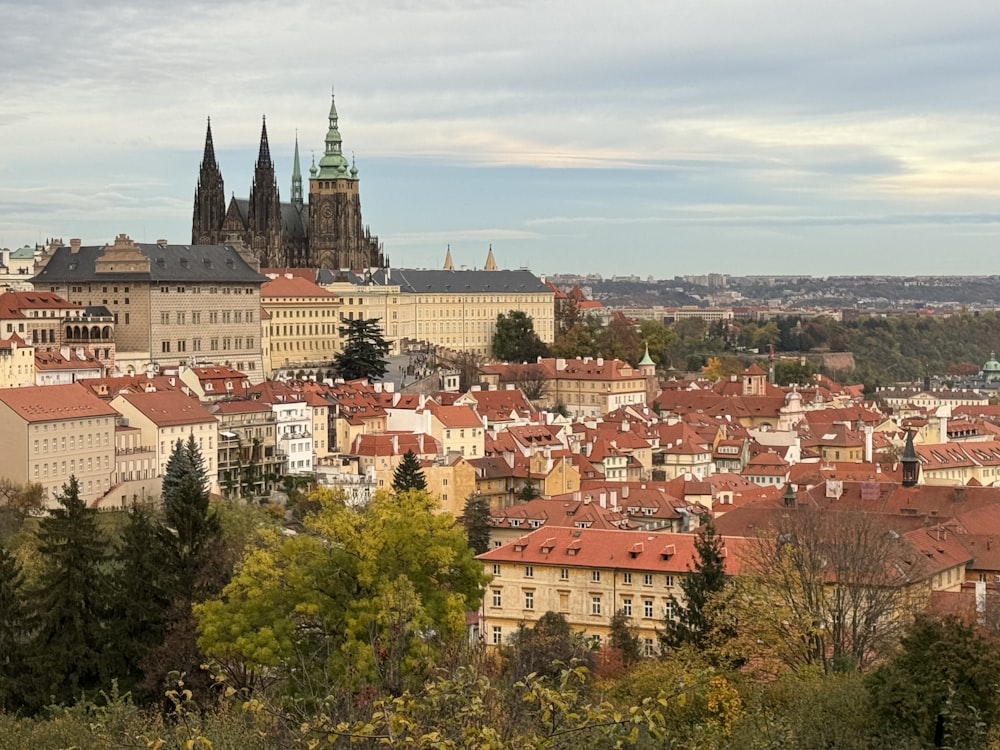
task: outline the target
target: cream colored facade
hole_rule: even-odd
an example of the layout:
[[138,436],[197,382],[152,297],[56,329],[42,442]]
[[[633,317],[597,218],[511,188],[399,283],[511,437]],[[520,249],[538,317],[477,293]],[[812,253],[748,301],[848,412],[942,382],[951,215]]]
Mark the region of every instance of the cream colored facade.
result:
[[12,338],[4,341],[0,339],[0,389],[27,386],[33,384],[35,379],[34,356],[34,347],[24,344],[20,344]]
[[427,484],[428,493],[439,499],[439,511],[450,514],[457,518],[463,514],[466,500],[476,491],[475,468],[463,458],[459,458],[449,464],[436,462],[432,465],[422,468]]
[[412,337],[414,306],[402,303],[399,285],[375,286],[358,285],[345,281],[336,281],[322,286],[340,299],[342,315],[347,319],[379,319],[384,336],[391,347],[390,354],[397,355],[401,353],[399,344],[401,338]]
[[72,474],[79,480],[80,497],[88,504],[95,502],[110,489],[115,457],[115,410],[76,384],[53,386],[32,386],[0,391],[0,431],[4,436],[3,449],[0,453],[0,475],[19,483],[40,483],[45,491],[45,503],[48,508],[59,507],[56,498]]
[[341,304],[337,296],[305,279],[288,276],[276,278],[264,284],[261,290],[261,304],[270,315],[266,323],[269,354],[268,374],[278,369],[328,365],[340,348],[340,326]]

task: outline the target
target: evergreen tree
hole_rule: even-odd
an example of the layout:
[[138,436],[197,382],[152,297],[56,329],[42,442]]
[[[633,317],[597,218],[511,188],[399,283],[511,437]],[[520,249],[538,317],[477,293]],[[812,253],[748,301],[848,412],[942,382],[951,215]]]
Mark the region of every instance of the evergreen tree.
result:
[[340,329],[340,333],[344,340],[343,349],[334,356],[334,364],[340,376],[346,380],[365,378],[372,380],[380,380],[387,371],[387,357],[390,347],[383,337],[378,318],[367,319],[359,318],[345,321],[345,326]]
[[143,680],[141,663],[148,652],[163,641],[167,613],[171,603],[164,565],[164,552],[160,527],[148,510],[140,506],[134,506],[130,511],[114,556],[115,567],[111,580],[111,628],[114,647],[115,664],[114,671],[123,690],[131,690]]
[[29,612],[25,599],[24,582],[21,568],[17,561],[4,546],[0,543],[0,714],[5,710],[13,711],[21,707],[20,702],[21,689],[18,682],[23,679],[24,666],[23,661],[25,640],[30,626]]
[[427,487],[425,476],[420,466],[419,459],[413,451],[408,450],[396,468],[393,477],[392,487],[395,492],[402,492],[414,489],[424,491]]
[[108,648],[107,606],[108,602],[107,575],[104,568],[107,555],[107,543],[97,524],[95,511],[88,509],[79,495],[79,482],[72,475],[56,499],[62,506],[40,521],[38,531],[38,550],[43,561],[38,584],[31,597],[39,621],[29,648],[29,666],[34,678],[28,701],[30,707],[36,709],[51,702],[67,703],[102,687]]
[[490,538],[491,532],[490,517],[491,519],[489,500],[478,492],[468,496],[464,507],[462,520],[466,530],[470,548],[478,555],[490,550]]
[[710,628],[706,612],[706,606],[711,598],[724,588],[726,580],[724,560],[722,553],[722,539],[715,532],[714,525],[709,517],[695,539],[696,557],[693,568],[689,568],[689,573],[681,580],[680,585],[685,597],[685,603],[682,607],[675,597],[671,596],[672,608],[677,614],[676,618],[665,617],[665,630],[660,635],[661,646],[665,649],[676,648],[687,643],[702,648]]

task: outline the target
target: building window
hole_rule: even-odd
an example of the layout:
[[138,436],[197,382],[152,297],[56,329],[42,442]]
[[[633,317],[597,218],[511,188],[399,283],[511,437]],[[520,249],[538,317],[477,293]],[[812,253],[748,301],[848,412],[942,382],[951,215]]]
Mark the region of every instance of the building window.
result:
[[197,352],[201,352],[201,338],[195,338],[192,342],[192,347],[193,351]]
[[502,644],[502,630],[501,626],[492,626],[492,642],[494,645],[498,645]]
[[500,576],[501,574],[501,565],[498,563],[494,563],[493,566],[493,575],[496,576]]
[[524,609],[529,610],[534,610],[534,591],[524,591]]
[[652,599],[643,599],[643,618],[652,618],[654,615],[654,604]]
[[533,576],[533,566],[529,565],[525,566],[524,576],[527,578],[532,578]]
[[569,580],[569,568],[561,568],[559,576],[560,580]]
[[665,578],[665,583],[666,587],[673,587],[674,583],[674,576],[672,575],[666,575]]
[[664,608],[664,613],[665,619],[671,620],[676,617],[676,603],[672,600],[670,600],[665,603]]
[[643,640],[643,655],[646,657],[651,657],[655,656],[654,643],[653,639],[646,636]]
[[170,313],[166,311],[161,311],[161,325],[169,325],[170,321]]
[[653,585],[653,574],[644,574],[643,583],[645,586],[649,586]]
[[495,587],[492,591],[492,606],[498,608],[502,607],[502,590]]
[[180,352],[185,352],[186,350],[186,341],[184,340],[178,340],[177,345],[177,351]]
[[601,571],[599,570],[593,570],[592,573],[592,582],[600,582],[601,578]]
[[170,341],[161,341],[161,353],[170,353],[171,349]]
[[625,584],[632,584],[632,572],[624,572],[622,575],[622,582]]
[[591,615],[601,615],[601,596],[592,596],[591,603]]
[[632,617],[632,598],[624,598],[622,601],[621,613],[626,617]]

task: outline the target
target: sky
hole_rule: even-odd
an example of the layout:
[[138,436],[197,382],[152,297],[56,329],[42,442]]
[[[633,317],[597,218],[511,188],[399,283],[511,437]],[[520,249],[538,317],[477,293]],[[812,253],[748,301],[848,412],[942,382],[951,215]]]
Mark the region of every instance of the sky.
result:
[[123,232],[138,241],[190,242],[191,211],[208,116],[227,193],[248,196],[264,115],[282,197],[287,201],[296,132],[305,168],[322,149],[333,86],[345,149],[360,169],[362,213],[395,267],[440,268],[450,245],[456,266],[482,267],[491,244],[499,266],[537,272],[668,277],[690,274],[1000,274],[1000,2],[923,0],[660,0],[653,2],[429,0],[300,1],[0,0],[0,247],[17,247],[55,237],[102,245]]

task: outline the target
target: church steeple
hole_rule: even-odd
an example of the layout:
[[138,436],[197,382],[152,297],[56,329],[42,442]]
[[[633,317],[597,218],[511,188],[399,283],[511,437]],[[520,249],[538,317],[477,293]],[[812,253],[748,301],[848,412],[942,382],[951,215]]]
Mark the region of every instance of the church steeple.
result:
[[294,155],[291,194],[291,202],[300,212],[304,206],[302,177],[300,166],[299,147],[297,134],[296,132]]
[[325,139],[325,147],[324,154],[319,162],[318,179],[357,179],[350,174],[348,162],[342,151],[342,138],[339,131],[338,116],[335,103],[335,97],[331,94],[331,106],[328,118],[329,122],[328,132]]
[[447,248],[446,258],[444,264],[444,270],[454,270],[454,266],[449,244]]
[[494,256],[491,243],[490,243],[488,254],[484,268],[484,270],[491,271],[497,270],[497,265]]
[[262,125],[259,153],[255,168],[247,215],[248,243],[253,253],[259,260],[262,267],[271,267],[284,265],[285,261],[283,250],[283,231],[280,206],[280,197],[275,177],[274,165],[270,155],[265,118]]
[[259,153],[256,165],[257,169],[265,168],[269,168],[273,169],[273,163],[270,156],[267,132],[266,127],[266,117],[262,117],[262,128],[259,149]]
[[221,241],[220,234],[226,211],[224,182],[215,156],[210,117],[209,117],[206,132],[204,148],[194,202],[192,229],[192,244],[213,244]]

